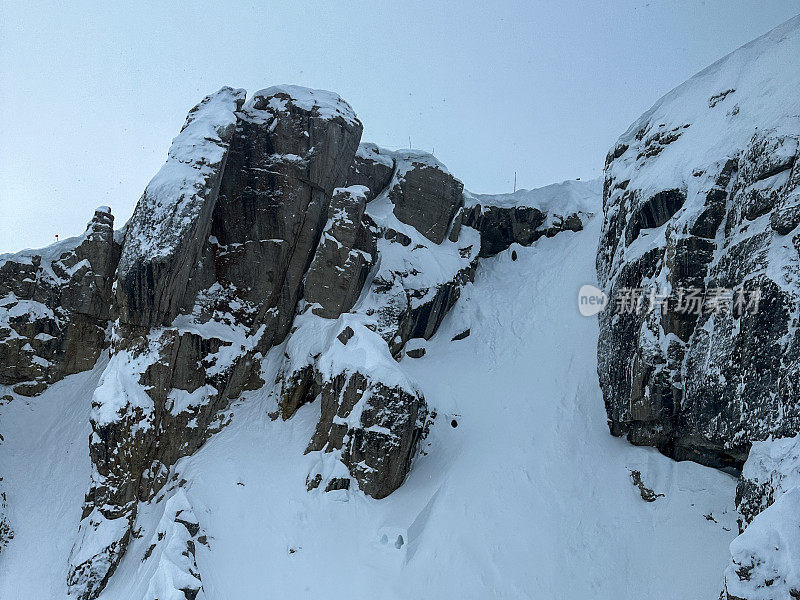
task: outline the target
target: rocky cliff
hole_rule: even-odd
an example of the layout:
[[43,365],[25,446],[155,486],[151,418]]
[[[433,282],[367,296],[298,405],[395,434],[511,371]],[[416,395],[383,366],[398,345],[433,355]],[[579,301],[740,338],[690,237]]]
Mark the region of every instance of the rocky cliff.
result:
[[112,288],[115,272],[120,255],[120,246],[114,237],[113,218],[108,207],[99,207],[83,235],[55,244],[42,251],[31,250],[12,255],[0,256],[0,365],[0,384],[13,386],[14,393],[33,396],[67,375],[91,368],[106,345],[106,327],[115,310]]
[[[414,150],[392,151],[360,142],[362,126],[351,107],[334,93],[281,85],[251,94],[227,87],[205,98],[191,111],[169,151],[167,161],[147,187],[127,225],[115,235],[110,208],[100,207],[83,236],[40,250],[2,257],[0,264],[0,385],[11,385],[16,394],[35,395],[67,375],[91,368],[107,348],[110,356],[91,399],[91,479],[67,575],[71,598],[95,599],[108,584],[133,539],[153,538],[142,560],[159,574],[152,579],[152,597],[202,598],[202,574],[194,555],[198,544],[207,544],[192,506],[173,470],[177,460],[194,453],[229,421],[227,407],[246,390],[259,390],[275,399],[274,419],[291,419],[301,405],[318,401],[321,415],[306,450],[313,466],[300,476],[313,493],[355,488],[379,500],[402,485],[434,416],[402,360],[423,354],[412,342],[431,338],[474,275],[479,259],[566,229],[579,230],[590,212],[568,201],[555,212],[545,202],[518,209],[511,200],[465,194],[462,183],[432,155]],[[2,540],[13,537],[13,524],[1,520]]]
[[[794,64],[800,52],[800,19],[796,18],[715,63],[661,99],[623,134],[606,159],[604,194],[604,223],[597,259],[598,277],[610,301],[600,318],[598,366],[611,432],[636,444],[655,446],[669,456],[739,472],[755,442],[796,435],[800,429],[800,335],[797,327],[800,314],[800,164],[797,153],[800,136],[800,77],[777,66]],[[746,469],[739,490],[744,525],[774,500],[762,473],[754,487]],[[727,573],[728,598],[788,597],[759,594],[757,580],[764,572],[740,565]],[[732,548],[735,562],[742,561],[740,548],[757,534],[747,532]],[[759,585],[769,587],[773,577],[767,573]]]

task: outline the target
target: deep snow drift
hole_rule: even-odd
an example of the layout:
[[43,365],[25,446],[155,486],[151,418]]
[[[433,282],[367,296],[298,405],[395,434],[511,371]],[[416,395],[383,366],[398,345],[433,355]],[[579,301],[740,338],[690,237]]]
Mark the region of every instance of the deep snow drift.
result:
[[[304,406],[287,422],[268,418],[278,408],[269,388],[247,393],[231,410],[232,422],[193,456],[181,460],[175,470],[184,487],[161,494],[144,512],[154,532],[169,511],[192,512],[209,545],[196,545],[205,600],[272,598],[562,598],[566,599],[673,598],[717,598],[730,544],[736,533],[733,477],[692,463],[675,463],[653,450],[633,447],[608,435],[596,371],[597,321],[579,315],[575,299],[580,285],[595,281],[594,260],[600,225],[599,215],[581,233],[564,232],[526,248],[517,246],[480,264],[474,285],[469,284],[420,359],[402,358],[404,368],[415,378],[438,417],[405,484],[385,500],[372,500],[357,491],[307,492],[305,478],[316,458],[302,454],[319,416],[319,402]],[[16,536],[0,556],[0,598],[66,598],[66,559],[73,542],[89,472],[86,444],[91,395],[102,365],[91,372],[70,376],[35,399],[18,398],[1,408],[4,425],[2,464]],[[151,539],[134,539],[101,600],[142,600],[153,581],[180,572],[168,543],[159,548],[158,573],[141,568]],[[642,484],[661,496],[646,503],[630,472],[640,471]],[[469,327],[472,333],[461,341],[450,340]],[[276,369],[281,345],[272,351]]]

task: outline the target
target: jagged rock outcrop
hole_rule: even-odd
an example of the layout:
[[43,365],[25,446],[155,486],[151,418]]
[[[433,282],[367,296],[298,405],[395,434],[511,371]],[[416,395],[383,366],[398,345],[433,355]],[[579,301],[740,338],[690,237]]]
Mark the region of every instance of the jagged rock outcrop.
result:
[[446,167],[431,154],[416,150],[387,150],[372,144],[362,144],[359,148],[347,179],[347,185],[363,185],[368,189],[366,201],[371,202],[380,194],[388,198],[395,216],[401,223],[412,226],[434,244],[441,244],[452,228],[454,219],[464,203],[463,184],[450,173]]
[[359,147],[347,177],[347,186],[360,185],[364,186],[368,189],[367,202],[372,200],[390,184],[395,168],[394,153],[381,148],[375,144],[367,143],[361,143]]
[[[463,204],[462,186],[433,156],[419,152],[357,151],[362,126],[345,102],[331,93],[284,86],[258,92],[244,103],[244,91],[224,88],[195,106],[170,150],[168,161],[144,193],[126,230],[116,282],[118,317],[112,328],[112,356],[92,400],[90,453],[94,471],[69,569],[70,594],[83,599],[95,598],[107,584],[136,532],[145,527],[138,515],[166,485],[177,459],[195,452],[223,424],[223,409],[244,391],[265,386],[262,363],[279,351],[285,358],[276,381],[282,415],[287,419],[303,404],[321,397],[321,418],[307,451],[318,456],[317,466],[308,475],[309,489],[348,490],[354,479],[364,493],[380,499],[397,489],[406,477],[430,418],[425,400],[398,362],[406,340],[431,337],[475,271],[480,242],[474,229],[457,230],[452,220]],[[340,187],[357,176],[365,183]]]
[[108,322],[113,313],[112,290],[114,275],[120,255],[120,245],[114,240],[113,217],[109,207],[99,207],[82,236],[66,240],[41,251],[28,251],[0,257],[0,384],[14,386],[14,391],[23,395],[35,395],[52,383],[68,375],[91,368],[105,347]]
[[[424,398],[397,362],[408,339],[431,337],[459,296],[461,289],[475,274],[479,242],[477,231],[465,230],[456,243],[444,238],[437,244],[415,227],[402,222],[395,211],[398,204],[421,204],[432,199],[418,200],[416,194],[429,194],[430,186],[404,188],[398,179],[396,166],[406,155],[368,146],[370,156],[391,157],[395,170],[383,189],[367,191],[357,184],[338,193],[358,194],[360,200],[373,196],[362,216],[360,209],[331,215],[326,231],[344,230],[348,235],[335,235],[337,252],[332,254],[320,243],[314,263],[321,259],[335,269],[342,270],[354,252],[366,259],[352,233],[359,228],[372,234],[379,258],[356,304],[339,300],[353,295],[342,288],[330,288],[338,300],[326,303],[334,308],[321,311],[317,288],[322,289],[312,267],[307,278],[305,296],[284,351],[285,358],[279,374],[281,416],[289,419],[299,407],[320,397],[322,415],[307,451],[318,456],[317,464],[308,475],[308,488],[329,491],[349,489],[354,478],[363,492],[380,499],[399,488],[406,476],[430,416]],[[435,164],[434,157],[415,151],[415,160],[420,164]],[[440,169],[421,169],[436,178],[442,177]],[[354,160],[358,164],[366,153],[362,148]],[[445,194],[440,201],[450,206],[451,199]]]
[[393,211],[398,220],[413,227],[436,245],[443,242],[459,209],[463,206],[463,184],[452,175],[433,155],[418,151],[409,150],[394,152],[395,167],[392,182],[386,194],[393,205]]
[[562,231],[581,231],[584,223],[592,214],[592,201],[599,193],[601,184],[599,179],[585,182],[568,181],[532,190],[521,190],[512,194],[488,195],[469,195],[461,217],[461,224],[479,230],[481,238],[480,257],[489,257],[505,250],[514,244],[529,246],[542,237],[552,237]]
[[259,357],[288,334],[307,269],[323,230],[333,189],[344,182],[360,139],[361,125],[348,105],[332,93],[285,86],[259,91],[244,104],[244,91],[224,88],[193,108],[180,135],[174,141],[166,164],[146,190],[127,229],[117,283],[120,317],[115,327],[113,355],[93,400],[91,454],[94,470],[69,574],[71,593],[82,598],[95,598],[115,569],[128,544],[140,502],[147,502],[163,486],[176,459],[194,452],[220,426],[219,411],[244,390],[261,386]]
[[6,515],[7,507],[7,500],[5,491],[0,490],[0,551],[14,538],[14,532],[9,523]]
[[669,93],[629,128],[606,158],[604,209],[605,218],[597,262],[600,281],[611,300],[600,319],[598,369],[612,434],[626,436],[632,443],[656,446],[668,455],[723,468],[740,468],[753,441],[773,436],[790,436],[800,431],[800,408],[796,401],[800,383],[800,340],[796,326],[800,304],[800,237],[795,216],[800,200],[800,166],[797,159],[800,125],[797,114],[798,78],[773,77],[774,66],[800,51],[800,29],[796,19],[726,57]]
[[202,576],[196,560],[196,552],[198,545],[208,546],[207,537],[191,504],[184,490],[178,487],[167,500],[163,500],[163,513],[141,560],[155,570],[147,585],[146,599],[186,598],[188,600],[203,600],[205,596],[202,583]]
[[335,190],[329,209],[330,217],[324,229],[305,280],[304,299],[315,306],[311,309],[314,314],[327,318],[335,318],[352,308],[361,292],[371,269],[377,259],[377,247],[373,222],[365,213],[368,190],[365,186],[353,186]]

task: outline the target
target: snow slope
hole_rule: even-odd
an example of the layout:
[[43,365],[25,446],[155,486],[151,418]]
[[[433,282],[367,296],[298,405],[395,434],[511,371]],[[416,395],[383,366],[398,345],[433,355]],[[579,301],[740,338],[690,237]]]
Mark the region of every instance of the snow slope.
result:
[[[53,385],[39,396],[31,398],[16,396],[10,404],[0,406],[0,422],[4,439],[0,444],[0,472],[3,478],[2,486],[8,497],[8,520],[15,534],[14,539],[0,553],[0,597],[4,600],[46,600],[66,598],[67,558],[72,547],[80,518],[84,494],[91,467],[88,453],[89,421],[92,394],[108,361],[106,352],[92,370],[69,377]],[[9,388],[0,385],[0,396],[12,395]]]
[[[197,545],[197,561],[206,600],[272,598],[343,598],[408,599],[439,598],[676,599],[717,597],[735,530],[734,478],[692,463],[674,463],[653,450],[633,447],[608,435],[595,369],[596,321],[579,316],[575,301],[580,285],[595,281],[593,262],[600,222],[596,217],[585,231],[540,240],[530,248],[516,247],[481,264],[475,283],[468,287],[421,359],[402,358],[406,369],[417,381],[438,417],[406,484],[385,500],[372,500],[355,491],[306,492],[305,477],[315,458],[302,455],[318,418],[318,402],[303,407],[287,423],[267,417],[277,406],[267,389],[247,395],[232,408],[232,422],[196,454],[177,463],[178,479],[185,479],[180,504],[191,508],[210,546]],[[142,572],[142,559],[151,541],[147,537],[134,540],[101,600],[143,600],[153,572]],[[664,496],[645,503],[629,474],[640,470],[643,484]],[[143,512],[150,532],[162,518],[164,500]],[[462,341],[450,340],[469,326],[472,334]]]

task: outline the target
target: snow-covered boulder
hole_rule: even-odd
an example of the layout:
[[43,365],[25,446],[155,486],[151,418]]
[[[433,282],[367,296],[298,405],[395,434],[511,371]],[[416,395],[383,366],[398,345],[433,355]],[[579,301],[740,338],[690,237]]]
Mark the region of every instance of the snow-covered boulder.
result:
[[597,272],[610,301],[600,318],[598,370],[612,433],[638,444],[655,446],[671,456],[724,468],[740,468],[753,442],[772,436],[792,436],[800,431],[800,409],[796,399],[800,384],[800,334],[796,326],[800,307],[800,234],[797,229],[800,200],[799,121],[800,71],[780,66],[794,64],[800,52],[800,18],[795,18],[718,61],[663,97],[624,133],[606,158],[603,230],[597,258]]
[[736,502],[738,511],[743,518],[739,529],[744,529],[757,515],[771,506],[781,495],[795,487],[800,486],[800,435],[792,438],[783,438],[754,442],[743,468],[737,487]]

